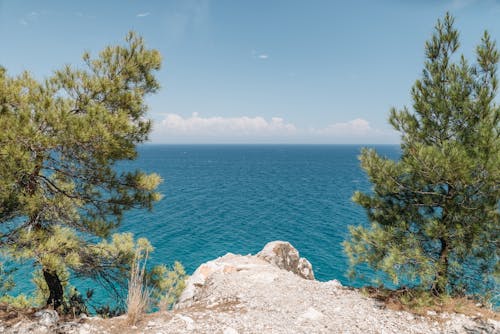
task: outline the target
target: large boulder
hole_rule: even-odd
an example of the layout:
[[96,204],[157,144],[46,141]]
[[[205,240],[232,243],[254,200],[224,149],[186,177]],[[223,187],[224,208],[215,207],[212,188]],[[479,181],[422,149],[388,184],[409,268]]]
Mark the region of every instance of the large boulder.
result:
[[188,306],[202,297],[202,292],[209,278],[215,275],[227,275],[238,272],[248,272],[261,273],[258,279],[272,281],[269,277],[263,274],[266,272],[266,267],[277,268],[289,271],[303,278],[307,279],[314,280],[314,275],[310,262],[304,258],[300,258],[299,253],[290,243],[282,241],[274,241],[269,243],[255,256],[249,255],[245,256],[228,253],[224,256],[202,264],[196,270],[190,277],[186,283],[186,287],[180,297],[175,307]]
[[254,269],[259,269],[269,265],[268,263],[251,255],[245,256],[228,253],[222,257],[206,262],[199,266],[186,282],[186,286],[178,300],[175,307],[186,306],[198,300],[201,296],[201,292],[204,288],[209,278],[214,275],[227,275],[232,273]]
[[307,259],[299,257],[299,253],[289,242],[283,241],[272,241],[265,245],[265,246],[256,256],[282,269],[292,272],[305,279],[314,280],[314,275],[311,263]]

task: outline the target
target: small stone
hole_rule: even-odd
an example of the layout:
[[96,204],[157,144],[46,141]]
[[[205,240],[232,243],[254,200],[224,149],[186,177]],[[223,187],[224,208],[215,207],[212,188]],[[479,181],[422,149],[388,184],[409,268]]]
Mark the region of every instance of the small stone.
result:
[[335,279],[331,280],[326,282],[324,282],[330,286],[334,287],[335,288],[341,288],[343,287],[341,283],[339,283],[341,282]]
[[235,329],[231,327],[226,327],[223,332],[223,334],[238,334],[238,331]]
[[50,326],[54,325],[58,322],[59,318],[58,313],[54,310],[42,310],[37,312],[33,315],[38,318],[39,318],[38,323],[44,326]]
[[323,315],[323,314],[312,307],[310,307],[300,316],[303,318],[311,320],[316,320],[324,316]]
[[80,328],[78,332],[80,334],[91,334],[91,331],[89,329],[85,328]]
[[178,314],[176,317],[184,321],[186,325],[186,329],[189,331],[190,331],[194,330],[194,325],[195,323],[193,319],[187,316],[182,315]]
[[147,327],[153,327],[157,325],[158,324],[154,321],[150,321],[147,323]]

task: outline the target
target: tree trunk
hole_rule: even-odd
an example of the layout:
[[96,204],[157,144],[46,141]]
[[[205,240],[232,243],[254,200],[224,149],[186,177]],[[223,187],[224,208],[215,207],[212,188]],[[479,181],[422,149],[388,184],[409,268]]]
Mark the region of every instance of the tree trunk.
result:
[[[59,278],[56,272],[51,272],[47,270],[43,269],[43,275],[46,283],[49,290],[49,296],[47,300],[47,306],[52,305],[54,310],[55,310],[61,306],[63,302],[63,288]],[[33,195],[38,187],[37,178],[40,172],[42,165],[43,161],[42,157],[37,155],[35,159],[36,163],[35,169],[29,176],[29,178],[26,186],[28,194]],[[36,224],[38,219],[37,214],[30,216],[30,225],[35,224],[35,228],[37,228]]]
[[446,288],[448,280],[448,250],[449,250],[447,241],[443,238],[440,238],[441,245],[441,249],[440,253],[438,266],[439,266],[436,277],[433,284],[432,290],[435,295],[442,295],[446,292]]
[[49,289],[50,294],[47,300],[47,306],[52,305],[54,309],[58,308],[62,305],[63,301],[63,288],[59,278],[56,273],[53,273],[43,269],[43,275],[46,283]]

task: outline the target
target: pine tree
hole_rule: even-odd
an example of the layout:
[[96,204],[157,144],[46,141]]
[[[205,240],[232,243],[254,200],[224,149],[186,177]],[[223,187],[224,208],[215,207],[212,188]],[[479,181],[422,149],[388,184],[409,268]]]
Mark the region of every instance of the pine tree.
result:
[[[145,118],[147,107],[144,100],[146,95],[157,92],[159,85],[153,73],[160,69],[161,59],[158,51],[146,48],[142,39],[133,33],[129,33],[124,46],[108,46],[95,58],[84,52],[82,68],[66,66],[45,80],[37,81],[27,72],[11,78],[5,69],[0,67],[0,241],[3,253],[16,260],[32,260],[38,273],[34,280],[45,286],[47,304],[57,308],[63,303],[66,281],[70,272],[112,282],[133,261],[136,245],[130,235],[114,235],[112,243],[106,240],[114,229],[119,226],[124,211],[133,208],[151,208],[153,202],[161,198],[155,189],[161,181],[159,176],[138,171],[125,172],[116,167],[118,162],[137,158],[136,145],[145,141],[151,128],[151,122]],[[159,270],[156,274],[167,275],[166,271]]]
[[479,293],[492,288],[493,276],[498,277],[500,177],[499,107],[495,104],[498,82],[496,73],[499,55],[489,34],[485,32],[477,49],[477,64],[472,65],[462,56],[455,56],[459,46],[459,33],[454,27],[454,20],[448,13],[443,20],[438,20],[433,36],[425,45],[426,59],[422,77],[412,88],[413,109],[391,110],[389,121],[394,128],[401,133],[401,156],[397,162],[379,155],[372,149],[364,149],[360,157],[361,165],[373,185],[373,191],[369,193],[355,192],[353,200],[366,209],[371,226],[350,227],[350,239],[343,243],[350,261],[352,272],[361,264],[366,264],[376,271],[386,273],[396,285],[409,285],[438,295],[449,294],[453,295]]

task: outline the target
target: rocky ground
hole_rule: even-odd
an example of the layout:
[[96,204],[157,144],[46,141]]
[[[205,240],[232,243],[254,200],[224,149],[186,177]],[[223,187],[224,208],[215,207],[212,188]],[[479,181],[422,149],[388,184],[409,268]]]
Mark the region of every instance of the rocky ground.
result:
[[0,333],[121,333],[220,333],[225,334],[250,333],[500,333],[500,322],[490,319],[454,314],[431,314],[426,317],[388,309],[380,302],[364,296],[356,290],[344,287],[336,280],[325,282],[315,281],[311,266],[307,260],[300,258],[298,252],[287,242],[271,242],[259,254],[246,256],[229,254],[201,265],[189,279],[187,287],[173,311],[157,313],[148,315],[134,327],[127,326],[124,317],[104,320],[96,318],[86,318],[71,322],[57,322],[54,311],[40,311],[36,318],[14,322],[0,322]]

